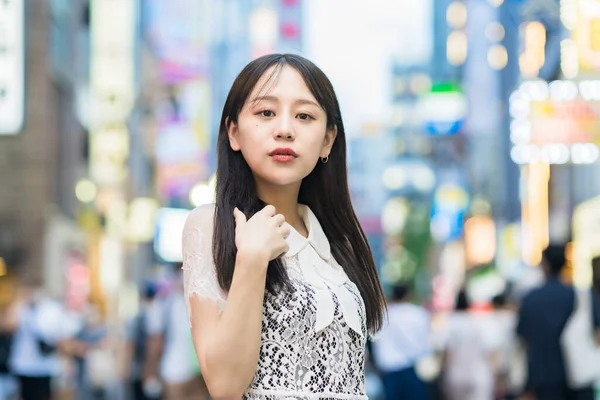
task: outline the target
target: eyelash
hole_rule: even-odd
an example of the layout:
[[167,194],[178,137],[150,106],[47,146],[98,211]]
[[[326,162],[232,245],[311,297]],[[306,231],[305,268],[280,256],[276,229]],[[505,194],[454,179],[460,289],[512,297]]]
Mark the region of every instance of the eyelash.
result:
[[[257,113],[256,115],[259,115],[266,118],[269,118],[273,115],[269,116],[263,115],[268,112],[269,113],[274,114],[274,112],[272,110],[266,109]],[[306,121],[308,120],[312,120],[316,119],[309,114],[305,113],[299,113],[298,116],[306,116],[306,118],[300,118],[300,120]]]

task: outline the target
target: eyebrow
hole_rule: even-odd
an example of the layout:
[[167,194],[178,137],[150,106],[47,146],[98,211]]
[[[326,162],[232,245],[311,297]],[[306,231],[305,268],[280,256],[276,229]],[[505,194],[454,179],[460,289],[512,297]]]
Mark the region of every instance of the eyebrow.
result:
[[[267,96],[259,96],[252,99],[251,103],[257,103],[261,101],[267,101],[278,102],[279,100],[277,97],[269,95],[265,95]],[[293,102],[296,104],[303,104],[317,106],[315,107],[321,108],[321,106],[315,102],[311,100],[307,99],[298,99]]]

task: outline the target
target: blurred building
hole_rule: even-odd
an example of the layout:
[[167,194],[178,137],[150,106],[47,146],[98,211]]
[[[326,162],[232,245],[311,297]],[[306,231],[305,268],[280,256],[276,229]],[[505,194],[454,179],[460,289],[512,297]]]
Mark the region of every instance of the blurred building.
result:
[[[53,239],[64,241],[59,258],[66,260],[71,250],[77,252],[81,249],[82,239],[74,220],[76,207],[75,184],[82,175],[86,160],[86,143],[84,131],[75,116],[78,83],[83,74],[85,58],[81,46],[82,32],[86,23],[83,1],[54,1],[30,3],[23,0],[2,2],[0,9],[0,21],[6,22],[14,35],[4,35],[0,44],[6,51],[0,52],[1,64],[11,66],[0,74],[11,86],[3,87],[0,99],[10,112],[2,113],[0,124],[0,229],[0,257],[4,258],[9,275],[21,277],[29,281],[43,283],[47,261],[46,233],[55,224],[60,225]],[[21,115],[23,119],[13,124],[6,118]]]

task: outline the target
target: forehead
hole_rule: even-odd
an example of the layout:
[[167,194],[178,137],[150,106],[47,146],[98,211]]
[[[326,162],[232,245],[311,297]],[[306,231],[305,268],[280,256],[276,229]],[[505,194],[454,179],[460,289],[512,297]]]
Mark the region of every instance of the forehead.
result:
[[301,74],[295,69],[288,65],[283,65],[282,67],[274,66],[268,69],[260,78],[250,94],[249,101],[257,97],[266,96],[272,96],[276,97],[280,100],[301,98],[317,102],[312,93],[306,84]]

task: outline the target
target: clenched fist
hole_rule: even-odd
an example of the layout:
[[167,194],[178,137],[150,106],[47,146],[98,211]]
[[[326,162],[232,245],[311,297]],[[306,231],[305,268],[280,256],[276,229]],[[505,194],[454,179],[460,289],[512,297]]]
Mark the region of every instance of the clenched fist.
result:
[[284,225],[285,221],[285,217],[281,214],[276,214],[276,209],[271,205],[267,205],[248,220],[244,214],[237,208],[234,209],[234,216],[236,224],[235,233],[235,242],[238,252],[256,259],[270,261],[287,252],[289,248],[285,239],[289,235],[290,231],[288,227]]

